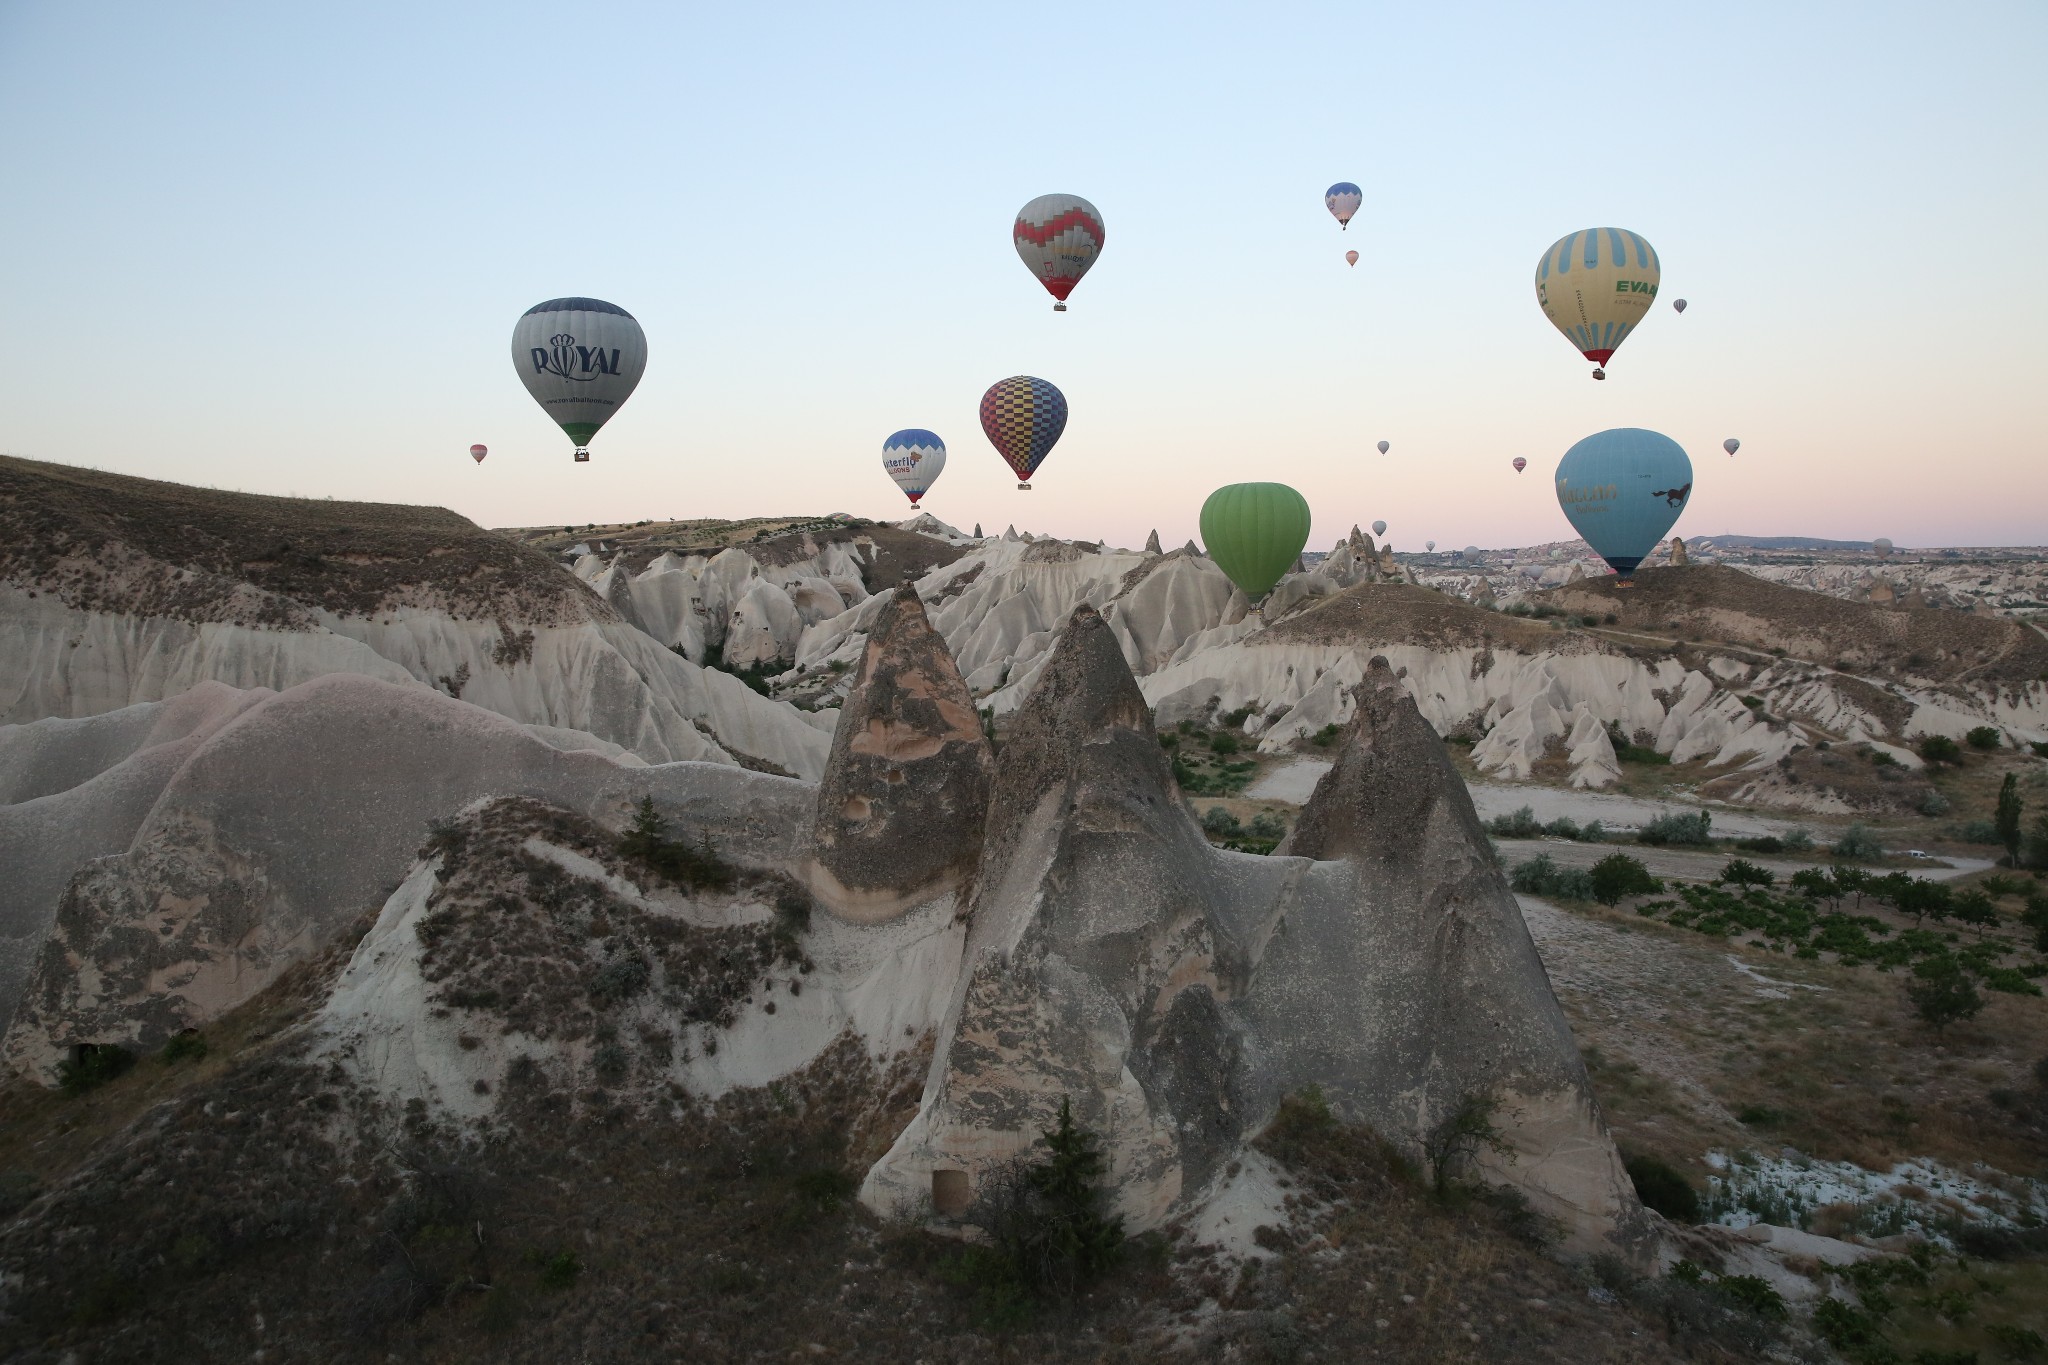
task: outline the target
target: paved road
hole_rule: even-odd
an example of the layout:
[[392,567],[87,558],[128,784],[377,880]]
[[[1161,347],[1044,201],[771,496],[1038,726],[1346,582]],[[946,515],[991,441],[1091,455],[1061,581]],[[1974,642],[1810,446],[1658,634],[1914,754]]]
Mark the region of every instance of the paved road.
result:
[[[1735,850],[1703,851],[1630,844],[1589,844],[1546,838],[1533,840],[1501,839],[1496,841],[1509,868],[1539,854],[1548,854],[1558,867],[1587,868],[1612,852],[1623,851],[1641,860],[1655,876],[1697,880],[1711,880],[1731,857],[1740,856],[1777,873],[1782,879],[1803,868],[1826,865],[1824,860],[1803,860],[1744,853]],[[1903,869],[1919,879],[1948,880],[1993,867],[1991,860],[1947,858],[1954,866]]]

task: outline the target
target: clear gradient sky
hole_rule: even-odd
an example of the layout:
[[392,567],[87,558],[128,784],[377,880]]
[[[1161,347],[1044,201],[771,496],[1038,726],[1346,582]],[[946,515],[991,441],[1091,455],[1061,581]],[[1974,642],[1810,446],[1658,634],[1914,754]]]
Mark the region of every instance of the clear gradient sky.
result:
[[[1924,545],[2048,542],[2048,4],[1952,4],[1037,6],[125,3],[0,0],[0,299],[0,452],[227,488],[447,505],[486,525],[842,511],[893,518],[909,511],[880,468],[880,441],[901,426],[939,431],[951,461],[925,506],[955,524],[1179,543],[1213,486],[1251,478],[1291,482],[1314,507],[1313,548],[1378,517],[1399,549],[1566,538],[1548,474],[1571,441],[1611,425],[1663,430],[1692,454],[1698,486],[1678,533],[1808,534]],[[532,302],[582,293],[633,311],[650,337],[647,377],[582,465],[515,379],[511,326]],[[1641,232],[1664,260],[1661,304],[1597,383],[1535,305],[1532,269],[1554,238],[1596,224]],[[1062,316],[1017,260],[1007,233],[1016,208],[1050,190],[1089,197],[1107,220],[1105,253]],[[1065,390],[1073,418],[1030,493],[1018,493],[975,420],[983,388],[1010,373],[1040,374]],[[1341,234],[1320,198],[1340,178],[1363,185],[1367,202]]]

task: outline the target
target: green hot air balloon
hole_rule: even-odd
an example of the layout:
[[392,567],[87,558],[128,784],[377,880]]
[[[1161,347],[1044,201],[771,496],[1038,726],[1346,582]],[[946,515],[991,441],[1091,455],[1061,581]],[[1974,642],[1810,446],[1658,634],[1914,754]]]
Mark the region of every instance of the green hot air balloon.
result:
[[1294,488],[1278,483],[1257,482],[1234,484],[1218,489],[1207,498],[1200,515],[1200,529],[1207,553],[1251,601],[1261,599],[1293,567],[1307,542],[1310,526],[1310,510],[1306,501]]

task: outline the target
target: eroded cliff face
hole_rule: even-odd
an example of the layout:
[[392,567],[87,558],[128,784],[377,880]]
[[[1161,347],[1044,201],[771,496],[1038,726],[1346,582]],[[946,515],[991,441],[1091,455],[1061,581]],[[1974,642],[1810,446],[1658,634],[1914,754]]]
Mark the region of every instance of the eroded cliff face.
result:
[[1574,1045],[1508,886],[1491,863],[1472,804],[1436,736],[1381,659],[1366,680],[1340,760],[1304,813],[1291,849],[1266,859],[1211,849],[1182,805],[1138,689],[1103,618],[1084,606],[1070,619],[1000,755],[964,961],[918,1116],[867,1178],[863,1196],[877,1209],[911,1209],[927,1197],[958,1210],[991,1168],[1028,1149],[1068,1098],[1079,1120],[1102,1135],[1120,1212],[1137,1227],[1155,1226],[1198,1197],[1286,1094],[1317,1084],[1334,1107],[1420,1156],[1430,1134],[1469,1099],[1488,1103],[1516,1152],[1486,1169],[1563,1223],[1575,1248],[1641,1251],[1646,1223],[1597,1113]]
[[941,636],[931,626],[914,587],[906,585],[890,596],[869,631],[858,674],[843,706],[818,794],[809,882],[827,907],[846,918],[874,923],[960,885],[976,863],[986,816],[993,755],[972,699]]

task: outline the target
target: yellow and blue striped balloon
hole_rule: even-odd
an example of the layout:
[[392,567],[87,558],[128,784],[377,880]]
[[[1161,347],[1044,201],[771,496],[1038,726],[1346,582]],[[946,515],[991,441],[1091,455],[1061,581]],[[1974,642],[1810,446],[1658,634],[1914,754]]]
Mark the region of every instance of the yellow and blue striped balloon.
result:
[[[1648,313],[1655,300],[1662,272],[1657,252],[1639,234],[1623,229],[1607,227],[1582,230],[1561,238],[1544,253],[1534,274],[1538,300],[1548,320],[1588,359],[1602,367]],[[1596,369],[1595,378],[1604,378],[1604,371]]]

